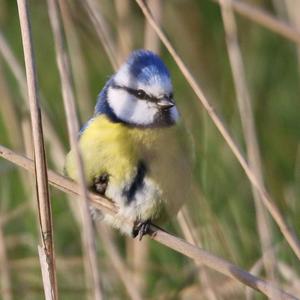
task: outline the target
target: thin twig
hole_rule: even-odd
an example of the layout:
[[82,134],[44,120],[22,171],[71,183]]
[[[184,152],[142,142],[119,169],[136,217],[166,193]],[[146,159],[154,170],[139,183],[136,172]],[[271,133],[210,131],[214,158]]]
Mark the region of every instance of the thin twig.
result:
[[[216,292],[217,290],[218,299],[243,299],[243,286],[242,286],[235,281],[231,280],[232,279],[228,279],[224,282],[215,280],[214,284],[215,286]],[[209,299],[209,291],[206,287],[202,288],[194,284],[186,287],[182,290],[181,290],[178,298],[181,299],[198,299],[200,294],[201,296],[200,300],[201,299]]]
[[[82,259],[81,256],[56,256],[57,268],[58,269],[65,269],[76,268],[81,267],[82,263]],[[17,269],[21,268],[24,269],[37,268],[39,263],[38,259],[36,257],[32,257],[28,256],[30,257],[26,257],[14,259],[10,261],[10,265],[12,269]]]
[[[294,300],[300,299],[282,290],[280,290],[269,282],[254,276],[231,263],[208,252],[190,244],[185,241],[162,230],[154,225],[152,225],[150,229],[151,233],[150,235],[152,239],[188,257],[202,263],[210,268],[215,270],[252,288],[270,297],[274,292],[279,293],[281,299]],[[77,184],[69,179],[50,170],[48,172],[49,176],[48,179],[50,184],[61,190],[73,195],[80,196],[79,188]],[[34,171],[34,166],[33,161],[21,155],[15,153],[9,149],[0,145],[0,156],[25,169],[33,173]],[[101,210],[106,214],[115,215],[118,209],[110,200],[90,192],[88,193],[89,199],[94,207]]]
[[97,222],[96,227],[100,238],[102,242],[102,245],[112,265],[125,287],[129,296],[133,300],[141,300],[142,298],[139,293],[139,290],[135,284],[131,279],[131,275],[129,271],[121,257],[111,237],[111,234],[105,226],[99,222]]
[[[192,225],[190,221],[191,217],[188,212],[185,206],[181,208],[181,209],[177,215],[177,220],[185,238],[189,243],[201,248],[202,246],[197,236],[196,235]],[[213,286],[206,270],[202,263],[195,261],[195,264],[198,269],[198,275],[199,281],[203,283],[203,287],[204,285],[206,287],[206,291],[207,299],[212,300],[216,300],[217,298]]]
[[3,73],[2,65],[2,61],[0,61],[0,95],[1,99],[0,114],[4,122],[4,125],[11,144],[14,149],[20,150],[22,145],[22,136],[20,130],[19,122],[16,108],[11,100],[11,94],[8,88],[8,83]]
[[[284,2],[286,7],[288,18],[293,25],[298,31],[300,34],[300,19],[299,15],[300,7],[300,1],[290,0],[286,0],[282,2]],[[300,43],[298,43],[297,48],[298,67],[298,71],[300,68]]]
[[3,57],[6,62],[10,67],[14,75],[18,82],[21,86],[20,88],[22,92],[23,95],[26,95],[24,98],[27,98],[27,96],[26,79],[24,73],[19,63],[16,58],[13,54],[2,32],[0,30],[0,51]]
[[278,268],[280,273],[283,278],[288,284],[288,286],[293,292],[294,293],[298,295],[300,294],[300,279],[298,273],[294,270],[288,265],[284,262],[283,261],[279,261],[278,264]]
[[13,220],[21,216],[27,210],[31,207],[31,200],[27,200],[20,204],[15,208],[14,209],[9,211],[4,215],[1,216],[0,221],[0,226],[3,226],[7,224]]
[[244,170],[251,183],[259,194],[264,204],[272,216],[279,227],[283,235],[296,255],[300,260],[300,243],[294,231],[288,226],[276,205],[264,186],[259,181],[243,156],[237,144],[233,139],[220,118],[196,81],[184,63],[175,50],[166,36],[161,29],[156,23],[143,0],[135,0],[140,7],[148,21],[155,30],[163,43],[168,50],[184,76],[190,85],[213,122],[228,145]]
[[[242,56],[239,45],[237,35],[237,28],[235,18],[232,9],[230,0],[219,0],[221,8],[222,16],[226,37],[227,48],[229,56],[234,82],[239,110],[241,118],[243,132],[245,139],[249,164],[261,185],[263,185],[263,175],[259,150],[254,121],[253,112],[250,94],[247,85],[245,75],[245,71]],[[253,187],[252,189],[256,210],[257,228],[263,253],[272,246],[272,232],[271,230],[269,215],[266,214],[266,210],[262,203],[259,195]],[[264,265],[269,279],[275,283],[275,257],[274,253],[270,251],[269,255],[264,258]]]
[[[48,179],[51,185],[65,192],[70,195],[74,195],[78,196],[80,195],[79,186],[75,182],[64,176],[58,174],[48,169]],[[1,156],[19,166],[27,170],[33,174],[35,170],[34,165],[32,160],[24,156],[18,155],[14,152],[5,147],[0,145],[0,156]],[[103,212],[111,215],[117,212],[117,209],[113,206],[111,201],[103,197],[96,195],[92,193],[88,193],[90,199],[92,197],[94,202],[97,203],[101,201],[101,205],[100,209],[104,211]]]
[[[278,251],[280,244],[275,245],[277,246],[273,246],[266,250],[262,255],[252,266],[249,270],[249,272],[256,276],[257,276],[263,271],[264,263],[265,260],[270,254],[278,252]],[[247,287],[245,292],[246,300],[250,300],[253,298],[254,294],[252,289],[248,288]]]
[[54,252],[52,219],[51,212],[51,206],[49,196],[46,160],[45,156],[40,104],[38,93],[37,78],[35,70],[35,64],[32,43],[30,19],[26,0],[18,0],[18,7],[23,46],[27,79],[27,84],[31,117],[34,146],[35,168],[37,195],[41,230],[43,246],[43,250],[47,259],[48,270],[48,275],[50,280],[51,290],[51,296],[44,295],[50,299],[57,299],[57,289]]
[[91,102],[91,97],[89,87],[89,75],[86,68],[87,68],[82,45],[81,45],[77,30],[72,15],[71,6],[73,1],[59,0],[60,9],[68,47],[70,59],[72,66],[74,80],[74,84],[76,92],[80,115],[83,120],[92,114],[92,107],[94,106]]
[[[283,21],[276,18],[267,12],[257,8],[247,3],[240,1],[235,0],[231,0],[231,3],[234,10],[241,15],[270,30],[278,34],[295,43],[300,44],[300,31]],[[218,0],[211,0],[214,2],[219,3]]]
[[[161,44],[158,36],[151,26],[150,26],[149,22],[145,22],[144,36],[144,45],[145,49],[148,49],[155,52],[155,53],[159,53]],[[153,16],[159,25],[161,23],[162,15],[162,7],[163,5],[162,0],[149,0],[148,2],[148,6]]]
[[115,0],[114,2],[116,10],[117,16],[117,38],[118,62],[120,62],[124,61],[127,56],[129,55],[130,51],[132,51],[132,31],[130,27],[131,23],[131,19],[132,17],[130,9],[131,2],[130,0],[126,0],[118,1],[120,0]]
[[40,262],[42,277],[43,286],[46,300],[50,300],[53,299],[53,298],[52,293],[53,295],[52,289],[53,291],[51,281],[48,270],[48,265],[46,253],[43,248],[38,245],[39,262]]
[[103,17],[100,13],[100,11],[97,2],[94,0],[88,0],[83,2],[84,7],[87,12],[90,19],[91,20],[99,39],[102,43],[103,47],[107,54],[111,64],[115,70],[117,69],[120,63],[118,60],[115,44],[111,37],[112,36],[108,31],[108,27]]
[[58,4],[56,0],[48,0],[48,10],[53,33],[56,52],[56,57],[61,81],[64,104],[68,125],[69,138],[73,149],[74,149],[78,170],[80,193],[84,201],[81,201],[82,205],[83,230],[85,239],[85,248],[89,263],[89,270],[92,276],[92,289],[95,300],[102,300],[102,292],[100,286],[100,277],[98,269],[96,249],[94,240],[92,224],[88,203],[88,197],[85,180],[83,162],[81,158],[79,146],[77,142],[78,122],[75,107],[75,98],[73,93],[70,70],[70,65],[67,54],[65,50],[63,31],[61,27],[60,18],[58,8]]
[[[13,99],[8,87],[8,82],[4,76],[2,68],[0,67],[0,95],[2,103],[0,107],[0,113],[2,115],[11,146],[16,150],[22,149],[24,143],[25,147],[27,141],[24,134],[22,138],[22,133],[23,125],[24,121],[28,122],[29,126],[30,135],[30,139],[32,142],[32,132],[30,122],[30,117],[27,113],[21,120],[22,125],[20,122],[20,114],[19,107],[12,101]],[[27,178],[23,172],[19,172],[21,181],[26,192],[26,196],[33,200],[30,202],[35,204],[30,206],[34,209],[37,216],[39,215],[36,209],[35,200],[33,196],[32,198],[33,185],[29,184]],[[33,146],[31,151],[30,156],[34,155],[33,154]],[[4,216],[10,215],[10,212]],[[25,88],[26,86],[26,77],[25,80]],[[1,33],[0,38],[1,40]],[[39,222],[35,223],[38,224]]]

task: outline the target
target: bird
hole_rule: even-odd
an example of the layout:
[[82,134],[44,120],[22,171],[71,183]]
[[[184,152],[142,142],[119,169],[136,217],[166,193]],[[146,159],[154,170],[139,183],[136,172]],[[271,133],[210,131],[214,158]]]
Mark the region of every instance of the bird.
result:
[[[181,117],[174,99],[172,82],[169,70],[160,57],[156,54],[148,50],[140,49],[132,52],[116,73],[109,78],[98,96],[93,116],[83,125],[78,135],[78,141],[84,165],[84,171],[88,188],[108,198],[116,204],[118,211],[115,216],[106,215],[97,210],[96,215],[105,222],[133,237],[137,236],[141,239],[144,235],[149,233],[150,225],[178,212],[184,200],[189,182],[190,167],[185,155],[176,144],[181,133],[178,124]],[[74,151],[72,148],[66,157],[65,172],[73,180],[78,181],[78,173]]]

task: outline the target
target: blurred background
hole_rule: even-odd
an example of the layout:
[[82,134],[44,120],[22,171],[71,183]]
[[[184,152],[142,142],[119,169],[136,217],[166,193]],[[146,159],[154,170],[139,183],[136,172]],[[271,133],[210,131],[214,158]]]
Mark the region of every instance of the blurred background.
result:
[[[170,55],[146,21],[136,2],[132,0],[59,0],[59,4],[71,66],[78,114],[81,125],[91,116],[97,96],[108,78],[133,49],[146,48],[159,52],[172,74],[176,100],[186,129],[194,138],[195,164],[194,177],[200,196],[189,200],[179,218],[165,227],[171,232],[262,277],[266,278],[295,295],[300,295],[300,268],[299,261],[252,189],[247,177],[224,140],[215,127]],[[148,0],[148,5],[175,48],[208,97],[246,157],[252,149],[255,154],[252,162],[259,177],[265,184],[288,224],[300,235],[300,118],[300,64],[300,16],[300,2],[296,0],[247,0],[233,2],[247,4],[246,12],[254,8],[285,22],[298,31],[298,44],[251,19],[234,7],[222,12],[216,0]],[[249,291],[242,285],[146,238],[140,243],[134,242],[109,229],[100,227],[96,238],[100,276],[105,299],[266,299],[260,293]],[[0,300],[44,298],[37,248],[40,239],[33,176],[5,160],[0,158]],[[0,144],[12,149],[18,153],[32,157],[32,144],[22,46],[16,1],[0,0]],[[30,0],[29,5],[42,108],[48,167],[62,174],[65,155],[69,148],[68,135],[52,31],[49,19],[47,1]],[[60,299],[90,299],[89,278],[85,271],[85,252],[83,251],[77,201],[50,187],[53,216],[58,285]],[[250,121],[253,135],[244,134]]]

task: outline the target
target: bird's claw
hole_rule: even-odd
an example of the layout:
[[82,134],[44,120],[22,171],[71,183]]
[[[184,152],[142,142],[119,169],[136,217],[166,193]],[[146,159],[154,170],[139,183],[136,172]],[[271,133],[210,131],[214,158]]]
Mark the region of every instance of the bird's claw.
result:
[[132,237],[134,238],[138,236],[140,241],[142,240],[143,236],[150,233],[151,220],[141,221],[142,220],[137,220],[134,224],[132,231]]
[[93,187],[96,192],[102,195],[105,195],[105,193],[108,183],[109,179],[109,175],[108,173],[104,173],[94,179]]

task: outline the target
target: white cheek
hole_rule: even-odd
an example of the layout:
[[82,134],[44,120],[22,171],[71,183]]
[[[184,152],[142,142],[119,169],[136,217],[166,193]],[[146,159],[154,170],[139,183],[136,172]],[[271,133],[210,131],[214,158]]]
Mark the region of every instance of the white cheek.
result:
[[120,89],[109,89],[108,94],[108,102],[115,114],[118,118],[124,121],[132,124],[143,125],[149,125],[153,123],[155,119],[155,115],[156,115],[158,111],[156,107],[151,103],[142,100],[138,100],[133,96],[129,94],[125,91]]
[[155,122],[155,116],[158,112],[158,109],[151,104],[152,103],[148,103],[145,101],[139,100],[141,101],[137,101],[137,103],[133,111],[131,116],[129,116],[129,122],[134,124],[149,125]]
[[109,89],[108,92],[108,102],[110,106],[116,115],[117,116],[119,117],[123,115],[127,114],[127,112],[130,108],[131,107],[130,103],[131,101],[130,100],[127,92],[123,90],[119,89]]

